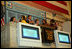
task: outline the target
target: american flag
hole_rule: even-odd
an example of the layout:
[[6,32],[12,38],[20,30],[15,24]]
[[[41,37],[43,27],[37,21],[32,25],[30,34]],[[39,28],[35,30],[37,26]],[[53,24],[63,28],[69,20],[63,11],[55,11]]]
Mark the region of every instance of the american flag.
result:
[[1,19],[1,26],[4,26],[5,25],[4,18],[3,16]]
[[1,26],[4,26],[5,24],[5,18],[4,20],[5,16],[3,9],[4,11],[3,7],[4,8],[1,3]]
[[63,13],[69,15],[68,11],[67,2],[65,1],[31,1],[33,2],[43,6],[55,11]]

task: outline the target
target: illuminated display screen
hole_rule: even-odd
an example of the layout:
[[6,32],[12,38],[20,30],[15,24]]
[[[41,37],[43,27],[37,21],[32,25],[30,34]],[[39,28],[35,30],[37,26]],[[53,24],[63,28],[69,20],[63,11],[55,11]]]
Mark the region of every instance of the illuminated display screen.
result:
[[24,26],[23,24],[22,29],[22,38],[26,38],[35,39],[40,39],[39,36],[39,29],[37,28],[32,27],[28,26]]
[[69,35],[67,34],[61,33],[59,32],[58,34],[59,38],[59,42],[64,43],[70,43]]

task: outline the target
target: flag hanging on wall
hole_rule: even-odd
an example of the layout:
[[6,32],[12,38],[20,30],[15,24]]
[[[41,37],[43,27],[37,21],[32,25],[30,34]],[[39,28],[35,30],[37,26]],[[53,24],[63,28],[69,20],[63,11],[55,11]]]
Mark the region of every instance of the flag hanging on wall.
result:
[[5,24],[5,16],[4,9],[5,9],[3,5],[1,3],[1,26],[4,26]]
[[55,11],[63,13],[69,15],[67,7],[67,2],[65,1],[31,1],[35,3],[43,6]]
[[4,15],[1,19],[1,26],[4,26],[5,24],[4,19]]

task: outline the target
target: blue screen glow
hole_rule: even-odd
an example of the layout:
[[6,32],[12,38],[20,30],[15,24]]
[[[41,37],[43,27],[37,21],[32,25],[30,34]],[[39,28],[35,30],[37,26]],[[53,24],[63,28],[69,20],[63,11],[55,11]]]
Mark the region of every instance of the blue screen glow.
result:
[[69,39],[69,35],[61,34],[59,34],[59,40],[60,42],[69,43],[70,42]]
[[30,29],[26,28],[23,28],[23,36],[36,38],[38,37],[37,34],[37,30]]
[[22,37],[25,38],[35,39],[39,39],[39,29],[37,28],[35,28],[27,26],[22,26]]

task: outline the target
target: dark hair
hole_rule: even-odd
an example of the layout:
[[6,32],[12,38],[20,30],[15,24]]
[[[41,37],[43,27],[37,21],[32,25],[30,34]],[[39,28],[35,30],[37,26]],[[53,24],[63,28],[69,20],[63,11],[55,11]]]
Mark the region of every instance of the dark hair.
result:
[[28,15],[29,18],[31,15]]
[[40,20],[38,18],[37,20],[36,18],[35,23]]
[[10,21],[14,21],[12,20],[16,17],[11,17]]
[[25,16],[23,14],[21,18],[23,17],[23,20],[25,20]]
[[55,23],[55,20],[53,19],[51,19],[50,22]]
[[44,20],[46,24],[48,22],[44,19],[42,19],[42,25]]

